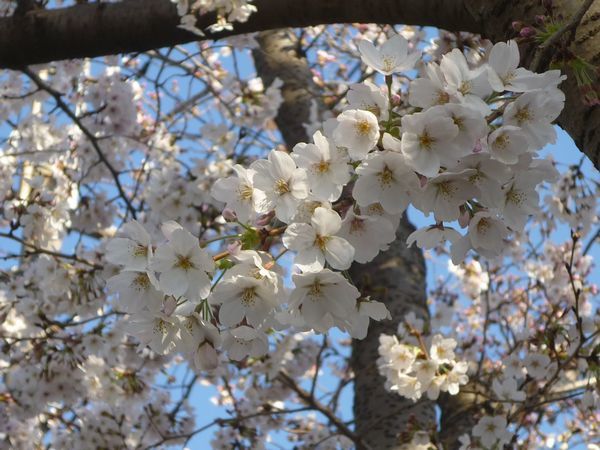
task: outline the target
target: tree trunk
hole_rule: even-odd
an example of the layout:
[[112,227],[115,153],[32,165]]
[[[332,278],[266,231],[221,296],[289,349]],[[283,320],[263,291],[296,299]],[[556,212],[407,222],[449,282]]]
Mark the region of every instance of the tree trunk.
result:
[[373,450],[397,450],[408,440],[401,434],[414,424],[421,430],[435,430],[435,412],[433,402],[423,398],[417,403],[385,390],[383,377],[379,374],[375,363],[378,356],[379,336],[383,333],[390,335],[396,334],[398,325],[407,313],[412,312],[427,322],[429,317],[426,301],[425,278],[425,264],[421,250],[416,247],[406,248],[406,238],[414,229],[404,214],[397,232],[397,238],[388,251],[381,253],[369,264],[354,264],[350,271],[353,280],[362,293],[384,302],[392,314],[392,320],[379,322],[371,322],[367,337],[363,340],[353,340],[352,367],[355,375],[354,394],[354,414],[356,422],[356,431]]
[[[265,86],[269,85],[277,78],[284,82],[281,91],[283,99],[275,121],[290,152],[298,142],[308,142],[310,138],[307,134],[303,124],[309,122],[312,101],[320,98],[320,89],[313,83],[312,74],[305,58],[301,57],[298,52],[300,48],[297,37],[291,29],[283,29],[261,32],[257,37],[260,47],[252,52],[257,72],[262,79]],[[317,102],[320,111],[326,110],[322,102]]]
[[[432,402],[424,400],[416,404],[384,389],[384,380],[378,373],[375,361],[378,357],[379,334],[395,334],[398,324],[409,310],[424,319],[428,318],[425,288],[425,267],[422,252],[418,248],[406,249],[405,239],[414,229],[404,216],[397,234],[398,238],[387,252],[380,254],[373,262],[364,265],[354,264],[350,270],[353,279],[361,291],[367,295],[372,292],[373,298],[385,302],[392,315],[392,321],[372,322],[367,337],[361,341],[354,341],[351,363],[355,375],[354,392],[354,413],[356,432],[370,450],[387,450],[398,449],[401,443],[400,434],[408,428],[408,420],[411,416],[423,427],[429,428],[435,424],[434,406]],[[277,77],[283,81],[282,94],[284,101],[277,115],[276,122],[289,149],[299,142],[308,142],[309,138],[302,124],[308,121],[312,99],[318,99],[318,88],[314,83],[306,60],[298,54],[299,44],[296,35],[289,29],[258,33],[260,48],[253,53],[257,71],[267,86]],[[376,288],[384,288],[384,294]],[[320,104],[320,109],[325,110],[324,106]]]

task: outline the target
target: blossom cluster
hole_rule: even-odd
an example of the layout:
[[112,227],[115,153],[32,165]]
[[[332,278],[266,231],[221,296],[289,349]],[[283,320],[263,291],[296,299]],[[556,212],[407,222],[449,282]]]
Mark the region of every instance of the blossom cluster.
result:
[[[415,231],[406,241],[427,249],[443,240],[451,241],[453,262],[460,263],[471,248],[485,257],[499,256],[511,231],[520,232],[538,204],[537,184],[556,176],[552,164],[536,158],[536,151],[555,138],[551,122],[560,112],[565,97],[557,87],[562,78],[557,70],[538,75],[517,67],[519,56],[515,42],[495,44],[486,63],[471,69],[462,53],[454,50],[443,57],[439,65],[432,62],[423,67],[423,75],[410,83],[405,106],[392,94],[393,74],[412,70],[420,54],[409,51],[408,41],[396,34],[379,48],[364,40],[358,44],[364,62],[385,77],[385,89],[368,82],[350,86],[347,105],[338,117],[326,121],[310,143],[298,143],[290,154],[273,149],[266,159],[257,159],[247,167],[235,163],[232,176],[216,179],[210,194],[225,205],[223,229],[233,230],[204,243],[175,222],[164,222],[161,230],[166,242],[154,248],[144,227],[132,221],[123,230],[127,237],[113,240],[107,248],[107,261],[123,266],[121,273],[108,281],[123,310],[132,314],[132,332],[159,354],[179,350],[201,369],[216,367],[216,349],[222,346],[233,360],[264,355],[268,350],[267,332],[291,327],[324,333],[335,326],[357,338],[365,337],[370,319],[381,320],[390,316],[383,304],[361,296],[345,272],[353,262],[367,263],[394,241],[400,217],[410,203],[435,219],[434,225]],[[436,397],[436,388],[454,393],[465,377],[466,366],[439,359],[420,360],[409,397],[418,398],[423,390]],[[286,252],[293,252],[293,288],[288,293],[277,260]],[[216,256],[209,253],[207,243],[231,240]],[[463,237],[447,223],[456,221],[468,231]],[[277,257],[273,250],[284,247]]]
[[[350,86],[347,108],[336,118],[326,121],[310,143],[297,144],[290,155],[272,150],[267,160],[257,160],[247,169],[236,165],[234,177],[217,182],[213,194],[245,224],[272,212],[279,221],[288,224],[284,237],[284,245],[297,253],[295,263],[301,270],[321,268],[325,260],[333,269],[346,270],[353,261],[368,262],[392,241],[399,216],[410,204],[436,220],[433,225],[416,231],[407,241],[427,249],[442,241],[451,241],[453,262],[460,263],[470,249],[487,257],[499,256],[510,233],[522,231],[528,217],[536,212],[539,201],[536,189],[541,182],[556,179],[556,171],[548,161],[536,158],[536,151],[556,138],[551,123],[562,110],[565,95],[556,87],[563,78],[556,70],[537,75],[518,67],[518,48],[514,42],[496,44],[490,52],[489,63],[471,69],[462,53],[454,51],[444,56],[440,64],[430,63],[423,68],[424,76],[410,82],[407,98],[408,106],[400,112],[398,100],[389,89],[382,89],[367,82]],[[365,62],[384,75],[391,88],[392,73],[409,70],[414,65],[415,55],[409,54],[406,41],[397,34],[378,49],[365,40],[359,45]],[[447,223],[457,222],[468,231],[463,236]],[[352,196],[341,195],[347,185]],[[315,212],[319,211],[308,220],[306,211]]]
[[[107,280],[110,291],[117,294],[116,305],[119,310],[131,314],[130,332],[157,353],[181,352],[200,370],[215,369],[218,363],[217,347],[227,351],[230,358],[235,360],[266,355],[268,348],[267,332],[271,329],[282,329],[292,325],[300,329],[313,329],[318,332],[325,332],[334,326],[347,330],[356,337],[362,338],[366,335],[369,318],[382,319],[390,315],[381,303],[361,298],[359,291],[339,273],[328,269],[293,275],[294,291],[288,294],[283,283],[282,270],[267,252],[239,249],[226,252],[227,260],[216,254],[213,258],[193,235],[173,221],[163,224],[162,229],[166,241],[157,247],[152,246],[150,235],[138,222],[134,221],[123,226],[124,237],[116,238],[108,242],[106,259],[122,268],[120,273]],[[213,323],[215,318],[224,329],[222,335]],[[218,308],[217,318],[212,316],[214,308]]]
[[207,27],[207,29],[210,33],[216,33],[225,30],[233,30],[233,22],[246,22],[251,14],[256,11],[256,7],[252,5],[251,0],[170,0],[177,5],[177,11],[181,19],[179,27],[200,36],[205,36],[205,32],[197,27],[197,15],[205,14],[209,12],[217,12],[217,22]]
[[[386,380],[386,388],[414,401],[418,401],[425,392],[430,400],[436,400],[441,392],[447,392],[452,395],[457,395],[460,385],[465,385],[468,381],[468,363],[461,361],[456,361],[454,350],[458,344],[453,338],[444,338],[440,333],[433,336],[428,348],[417,345],[405,344],[399,342],[396,336],[382,334],[379,338],[380,342],[379,351],[380,356],[377,361],[379,371]],[[427,344],[421,340],[422,346]]]

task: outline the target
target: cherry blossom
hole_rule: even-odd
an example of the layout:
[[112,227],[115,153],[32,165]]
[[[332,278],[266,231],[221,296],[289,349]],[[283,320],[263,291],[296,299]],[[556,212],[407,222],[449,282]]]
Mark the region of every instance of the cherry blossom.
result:
[[292,158],[285,153],[273,150],[269,153],[268,160],[258,160],[251,165],[254,175],[253,180],[255,188],[264,193],[264,198],[257,208],[258,212],[267,212],[274,209],[277,217],[286,222],[290,221],[299,202],[308,196],[307,174],[305,170],[297,168]]
[[406,158],[407,164],[416,171],[426,176],[436,176],[441,166],[441,159],[448,157],[448,153],[454,154],[457,158],[461,156],[454,148],[451,142],[458,135],[459,129],[451,118],[447,116],[443,107],[434,107],[422,112],[402,117],[402,152]]
[[342,220],[336,212],[319,206],[315,210],[311,220],[311,224],[293,223],[287,229],[283,237],[283,244],[289,249],[298,252],[293,263],[300,269],[306,271],[316,271],[321,270],[326,262],[335,269],[342,270],[349,268],[354,256],[354,248],[343,238],[335,235],[340,231]]
[[376,116],[371,112],[357,109],[343,111],[336,119],[337,125],[333,131],[332,137],[337,145],[346,148],[351,159],[356,160],[361,160],[372,150],[379,139],[379,125]]
[[391,151],[374,153],[366,157],[356,171],[358,177],[352,193],[357,202],[361,206],[367,206],[378,201],[385,211],[392,214],[402,213],[407,207],[410,201],[410,192],[418,186],[418,180],[413,171],[409,168],[405,159],[401,154]]
[[[556,140],[555,122],[565,103],[559,70],[536,74],[520,66],[516,42],[493,44],[473,34],[443,32],[428,45],[423,30],[408,26],[391,35],[392,27],[362,24],[353,27],[332,25],[304,30],[298,50],[315,47],[307,55],[311,72],[310,113],[293,125],[310,135],[292,143],[282,124],[280,106],[289,107],[289,83],[260,77],[251,70],[249,49],[263,51],[253,35],[199,42],[193,53],[184,46],[121,58],[59,62],[6,72],[0,80],[0,115],[6,123],[0,167],[2,238],[11,242],[2,255],[7,264],[0,279],[0,440],[15,449],[49,445],[53,448],[155,448],[181,445],[206,431],[214,448],[268,448],[286,429],[290,445],[300,448],[351,448],[364,446],[344,417],[343,388],[363,375],[350,360],[352,340],[379,339],[379,350],[368,356],[390,394],[417,402],[425,396],[443,407],[451,397],[478,393],[470,424],[455,445],[465,449],[589,444],[583,431],[596,428],[598,397],[592,389],[599,322],[595,300],[599,289],[593,282],[599,184],[583,173],[587,162],[565,164],[540,157],[542,146]],[[247,0],[174,1],[181,28],[197,34],[233,29],[256,10]],[[418,449],[445,445],[437,427],[409,420],[398,446]],[[421,276],[421,264],[406,267],[414,277],[402,277],[397,286],[384,286],[378,279],[417,251],[403,246],[419,246],[428,268],[427,291],[415,281]],[[196,424],[199,410],[189,396],[199,384],[205,387],[221,418]],[[407,223],[407,216],[423,213],[429,218],[413,231]],[[361,267],[394,246],[389,255],[376,259],[376,273]],[[561,417],[560,432],[546,432]],[[196,18],[213,17],[212,25]]]
[[307,325],[317,331],[323,333],[339,323],[347,321],[360,295],[359,291],[352,285],[339,273],[324,269],[319,272],[312,272],[292,275],[295,288],[290,298],[290,307],[292,311],[296,311],[300,314]]
[[358,46],[363,62],[383,75],[387,75],[412,69],[416,61],[421,56],[417,51],[409,54],[408,43],[403,36],[396,34],[389,38],[385,42],[381,47],[377,48],[369,41],[365,40],[359,41]]
[[341,194],[343,186],[350,180],[350,173],[347,162],[339,153],[333,144],[318,131],[313,136],[314,144],[308,144],[300,143],[295,146],[292,155],[297,165],[307,171],[311,193],[317,198],[330,201],[334,201],[338,199]]
[[159,286],[165,293],[178,297],[183,296],[193,301],[207,297],[210,286],[210,280],[208,275],[214,271],[214,263],[208,254],[200,248],[198,240],[190,233],[182,228],[177,224],[171,229],[163,225],[163,231],[168,241],[157,248],[156,252],[151,262],[151,268],[159,273]]

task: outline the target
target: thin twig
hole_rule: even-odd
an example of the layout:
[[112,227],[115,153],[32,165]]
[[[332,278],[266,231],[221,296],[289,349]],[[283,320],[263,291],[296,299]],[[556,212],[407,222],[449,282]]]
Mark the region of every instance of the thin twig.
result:
[[575,30],[595,0],[585,0],[575,14],[572,16],[571,20],[553,34],[544,42],[540,45],[537,49],[530,67],[533,72],[537,72],[542,69],[543,62],[547,60],[553,47],[557,44],[564,34],[571,30]]
[[131,202],[126,195],[119,179],[119,174],[107,159],[99,145],[97,139],[83,124],[79,118],[62,99],[62,94],[47,84],[36,74],[28,68],[23,68],[22,72],[26,75],[41,89],[47,92],[53,97],[56,102],[58,107],[74,122],[81,131],[89,140],[98,155],[101,162],[106,166],[113,178],[120,196],[126,204],[127,208],[133,219],[136,219],[136,212]]
[[283,384],[291,389],[296,393],[303,403],[326,416],[329,420],[338,430],[342,434],[349,438],[361,448],[371,449],[370,447],[339,418],[335,413],[321,403],[308,392],[298,385],[295,380],[285,373],[283,372],[279,372],[279,378]]
[[5,238],[13,240],[33,250],[26,252],[34,254],[38,253],[50,255],[59,258],[67,259],[71,260],[88,265],[96,269],[101,269],[102,266],[81,258],[74,254],[66,254],[58,252],[37,247],[21,238],[20,238],[9,233],[0,232],[0,238]]

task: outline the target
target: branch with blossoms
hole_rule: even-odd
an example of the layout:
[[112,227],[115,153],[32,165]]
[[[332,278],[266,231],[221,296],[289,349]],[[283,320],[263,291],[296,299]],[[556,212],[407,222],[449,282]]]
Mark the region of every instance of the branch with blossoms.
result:
[[[518,52],[515,44],[498,43],[490,53],[490,64],[470,70],[461,52],[454,51],[443,57],[440,65],[428,63],[425,76],[410,83],[407,109],[402,114],[392,95],[393,73],[410,70],[420,55],[409,52],[406,40],[397,34],[378,49],[366,40],[358,43],[364,62],[385,76],[387,92],[369,83],[352,86],[348,95],[349,107],[313,135],[314,143],[299,143],[290,154],[272,150],[267,159],[254,161],[249,168],[234,166],[235,176],[216,180],[211,195],[226,204],[223,214],[235,231],[215,240],[241,236],[240,243],[212,258],[199,245],[198,240],[176,223],[165,223],[162,229],[167,242],[153,250],[148,233],[135,223],[128,225],[128,239],[117,239],[108,248],[107,260],[126,269],[108,283],[119,296],[122,309],[139,313],[139,338],[161,353],[175,349],[180,332],[178,315],[196,314],[188,326],[205,339],[191,353],[203,351],[210,360],[217,359],[213,348],[220,346],[216,324],[228,328],[224,343],[234,360],[266,353],[266,332],[275,323],[325,332],[334,325],[358,337],[365,335],[369,317],[380,320],[386,317],[385,306],[375,301],[365,300],[343,275],[353,261],[369,262],[394,239],[399,216],[410,203],[435,218],[435,225],[415,231],[407,240],[425,248],[441,240],[451,240],[453,261],[460,262],[470,248],[488,257],[498,256],[510,231],[520,231],[537,201],[536,185],[556,175],[552,167],[535,158],[535,151],[554,137],[550,122],[560,112],[563,96],[555,86],[563,79],[555,70],[541,75],[517,68]],[[275,259],[268,251],[282,246],[295,253],[293,265],[302,272],[292,276],[297,289],[286,295]],[[465,237],[443,223],[457,220],[469,229]],[[491,112],[502,110],[502,122]],[[212,276],[219,270],[218,282],[211,283]],[[501,64],[507,56],[513,62],[508,66]]]
[[[8,299],[0,301],[2,339],[8,354],[0,413],[15,416],[2,425],[13,443],[38,419],[43,425],[31,440],[51,439],[59,448],[185,445],[205,430],[217,428],[212,444],[218,448],[255,448],[277,429],[289,430],[288,439],[301,448],[362,445],[354,424],[345,418],[340,403],[344,388],[354,382],[345,350],[333,344],[333,327],[358,340],[368,333],[370,321],[388,319],[384,286],[369,292],[373,300],[355,287],[346,270],[355,262],[369,262],[394,241],[400,216],[410,204],[432,218],[431,225],[412,234],[408,242],[455,260],[452,269],[468,299],[460,299],[444,285],[433,292],[431,328],[408,315],[395,336],[383,337],[379,369],[398,398],[477,396],[465,411],[472,423],[463,431],[464,449],[519,444],[523,436],[535,443],[557,410],[588,429],[593,420],[583,418],[598,401],[593,392],[597,321],[590,307],[594,286],[588,281],[590,260],[580,246],[594,225],[595,190],[581,182],[574,167],[558,181],[547,208],[565,219],[582,236],[572,245],[545,247],[524,234],[529,216],[542,214],[539,192],[544,180],[555,180],[554,165],[538,157],[538,149],[555,137],[551,124],[563,105],[557,71],[537,75],[518,66],[519,53],[513,42],[488,46],[476,37],[445,35],[423,58],[416,52],[419,30],[404,30],[411,42],[366,25],[359,32],[377,45],[353,37],[346,27],[307,30],[320,52],[311,69],[335,116],[322,123],[316,111],[308,124],[313,140],[257,158],[279,142],[272,119],[282,103],[280,82],[266,86],[258,79],[248,79],[235,61],[242,53],[226,44],[156,51],[90,69],[64,63],[34,73],[63,99],[93,137],[123,182],[123,192],[136,206],[138,221],[119,224],[126,213],[111,175],[78,123],[60,118],[64,112],[45,88],[30,92],[13,77],[6,81],[10,108],[35,110],[29,123],[11,126],[10,154],[0,157],[2,174],[10,173],[24,156],[34,154],[32,174],[23,177],[32,190],[25,199],[1,182],[2,192],[8,192],[2,217],[14,236],[30,249],[3,287]],[[216,386],[215,401],[228,415],[196,428],[193,418],[194,389],[201,383]],[[414,448],[443,447],[445,439],[409,420],[403,443]],[[328,71],[364,81],[347,87],[327,78]],[[337,387],[323,394],[323,371],[340,377]],[[538,225],[547,239],[554,225],[550,218]],[[325,335],[322,343],[314,341],[313,333]],[[354,39],[358,47],[339,44]],[[230,71],[220,61],[230,57]]]
[[[462,288],[472,304],[460,314],[464,317],[452,319],[452,311],[459,307],[455,298],[446,303],[448,288],[441,286],[435,290],[437,311],[434,326],[457,330],[459,342],[464,342],[461,353],[473,357],[480,351],[476,382],[461,389],[459,396],[465,396],[463,404],[471,414],[483,414],[476,426],[464,429],[466,434],[461,437],[462,448],[486,448],[502,442],[511,446],[519,444],[526,429],[529,446],[536,442],[529,431],[534,429],[537,436],[548,436],[543,430],[543,423],[552,423],[559,414],[569,423],[568,430],[576,423],[585,428],[585,417],[594,422],[588,411],[598,402],[594,387],[597,381],[595,348],[598,342],[598,318],[590,303],[598,288],[589,282],[591,258],[582,254],[580,235],[590,233],[595,213],[588,208],[590,193],[583,178],[574,179],[568,171],[561,180],[554,185],[547,198],[550,208],[544,211],[520,239],[507,245],[514,259],[527,252],[519,247],[524,239],[533,243],[540,238],[534,230],[540,227],[543,246],[533,245],[527,268],[504,264],[499,260],[488,262],[486,271],[477,259],[462,267],[453,266],[452,270],[462,282]],[[578,217],[579,232],[572,232],[571,241],[558,247],[544,241],[547,231],[556,227],[557,216],[569,225],[574,217]],[[475,344],[466,342],[471,327],[484,327],[488,332],[483,334],[483,340]],[[578,431],[565,431],[562,439],[573,439]],[[510,434],[504,431],[513,424]],[[575,201],[580,207],[568,206]],[[576,313],[577,303],[581,309]]]

